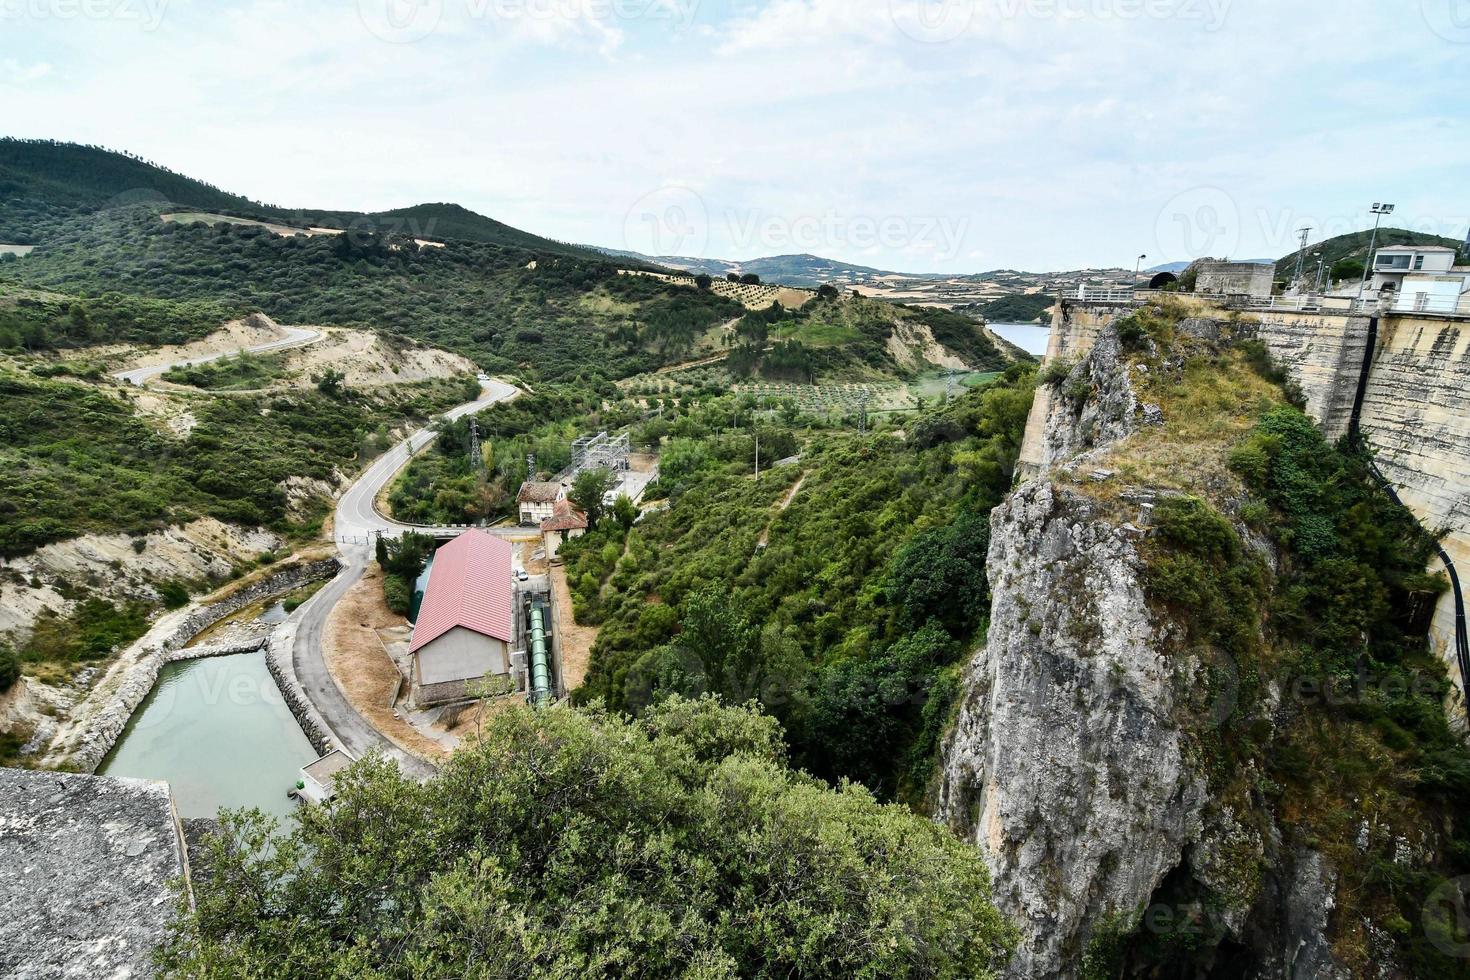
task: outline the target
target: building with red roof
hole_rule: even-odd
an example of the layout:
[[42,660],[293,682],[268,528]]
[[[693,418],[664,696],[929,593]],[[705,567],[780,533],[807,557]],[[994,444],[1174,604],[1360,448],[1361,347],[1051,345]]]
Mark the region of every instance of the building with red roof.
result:
[[412,662],[412,699],[416,705],[438,704],[467,697],[469,686],[489,678],[511,676],[510,646],[513,640],[513,547],[508,541],[478,530],[470,530],[440,548],[436,553],[410,644]]
[[547,561],[554,561],[562,544],[569,540],[582,536],[587,532],[589,524],[587,516],[575,508],[569,500],[563,499],[555,503],[552,516],[541,522],[540,527]]

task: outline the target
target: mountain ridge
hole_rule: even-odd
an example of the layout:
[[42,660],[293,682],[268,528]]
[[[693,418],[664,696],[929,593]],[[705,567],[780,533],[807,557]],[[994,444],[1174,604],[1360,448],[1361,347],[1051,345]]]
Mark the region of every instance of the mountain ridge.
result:
[[375,212],[281,207],[227,191],[125,151],[69,142],[3,137],[0,146],[0,240],[22,239],[15,244],[37,244],[60,219],[80,213],[94,213],[114,206],[134,204],[181,207],[298,227],[320,227],[386,234],[406,234],[416,238],[460,240],[518,247],[603,261],[603,254],[527,232],[451,202],[427,202]]

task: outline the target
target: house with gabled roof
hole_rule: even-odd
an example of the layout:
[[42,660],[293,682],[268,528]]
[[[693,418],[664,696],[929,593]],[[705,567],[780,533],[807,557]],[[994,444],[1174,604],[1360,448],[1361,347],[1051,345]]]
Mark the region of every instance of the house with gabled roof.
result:
[[513,547],[508,541],[478,530],[470,530],[438,549],[410,642],[412,701],[419,706],[445,703],[470,697],[470,687],[491,678],[511,676],[510,648],[513,638]]
[[521,486],[517,496],[520,524],[527,527],[537,527],[544,521],[553,517],[556,503],[566,498],[567,488],[560,483],[529,480]]
[[580,537],[587,532],[589,525],[587,516],[572,505],[571,501],[563,499],[555,503],[552,516],[541,522],[540,527],[547,561],[555,561],[562,544],[569,540]]

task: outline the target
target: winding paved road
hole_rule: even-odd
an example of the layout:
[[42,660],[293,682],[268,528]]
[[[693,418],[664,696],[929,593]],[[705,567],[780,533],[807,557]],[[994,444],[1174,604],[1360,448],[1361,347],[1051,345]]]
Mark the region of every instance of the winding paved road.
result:
[[318,331],[303,328],[282,326],[282,330],[288,335],[283,339],[264,344],[192,358],[184,359],[161,365],[137,368],[113,373],[111,377],[138,386],[143,386],[156,377],[176,367],[196,366],[243,353],[263,353],[312,344],[321,338],[322,334]]
[[[343,571],[292,614],[291,623],[296,630],[292,651],[293,666],[301,685],[342,746],[356,758],[376,749],[396,759],[404,773],[421,779],[433,773],[433,766],[397,747],[356,711],[333,680],[324,660],[322,643],[326,621],[334,607],[365,572],[373,556],[371,543],[376,535],[395,536],[417,528],[395,522],[378,513],[373,504],[382,490],[414,453],[437,436],[433,430],[425,427],[380,456],[341,497],[336,510],[335,531]],[[520,392],[512,386],[482,377],[482,398],[446,413],[447,418],[456,419],[513,398]]]

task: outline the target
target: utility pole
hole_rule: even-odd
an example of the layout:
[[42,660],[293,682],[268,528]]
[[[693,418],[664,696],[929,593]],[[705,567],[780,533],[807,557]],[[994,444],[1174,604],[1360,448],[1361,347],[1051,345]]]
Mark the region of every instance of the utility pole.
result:
[[1295,272],[1293,278],[1293,284],[1300,287],[1304,270],[1304,264],[1309,234],[1312,229],[1309,225],[1299,229],[1300,241]]
[[1375,222],[1365,263],[1365,268],[1356,299],[1361,302],[1368,280],[1368,276],[1374,265],[1375,260],[1376,236],[1382,217],[1388,214],[1392,214],[1395,209],[1395,205],[1375,202],[1372,206],[1371,211],[1375,216]]
[[483,484],[485,480],[485,468],[477,421],[473,417],[470,421],[470,462],[472,470],[476,475],[477,483]]

